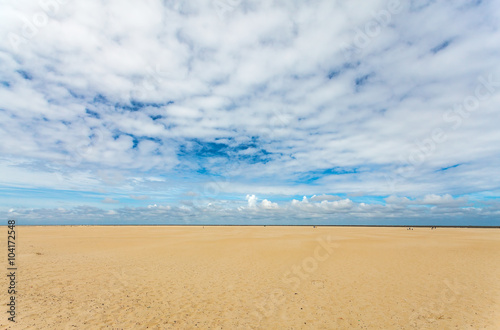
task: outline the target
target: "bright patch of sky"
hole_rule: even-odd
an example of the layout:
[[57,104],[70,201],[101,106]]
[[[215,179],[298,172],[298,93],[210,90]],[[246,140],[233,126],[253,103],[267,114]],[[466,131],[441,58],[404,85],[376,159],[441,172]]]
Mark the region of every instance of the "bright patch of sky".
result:
[[0,151],[0,218],[15,218],[22,224],[150,224],[414,224],[500,225],[500,42],[500,1],[395,1],[248,1],[244,0],[178,1],[45,1],[5,1],[0,12]]

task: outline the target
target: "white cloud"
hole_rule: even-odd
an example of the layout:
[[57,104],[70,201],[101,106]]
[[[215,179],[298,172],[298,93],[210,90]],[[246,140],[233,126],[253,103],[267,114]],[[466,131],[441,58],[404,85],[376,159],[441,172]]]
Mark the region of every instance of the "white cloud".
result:
[[405,205],[413,203],[412,202],[412,201],[406,197],[400,197],[392,195],[386,198],[385,199],[386,203],[389,204],[401,204]]
[[335,201],[341,199],[340,197],[331,195],[325,195],[325,194],[318,196],[314,195],[309,199],[314,202],[323,201]]
[[452,206],[465,205],[467,202],[467,198],[461,197],[455,198],[449,194],[440,195],[434,194],[429,194],[417,199],[410,199],[406,197],[392,196],[385,198],[386,204],[396,206],[419,205],[425,205],[448,206]]
[[101,201],[102,203],[109,204],[116,204],[120,202],[117,200],[112,199],[112,198],[107,197]]
[[334,201],[328,202],[330,201],[321,201],[320,206],[328,209],[339,210],[351,209],[354,204],[350,199],[341,199],[343,200]]
[[261,207],[265,209],[277,209],[279,207],[277,203],[274,203],[266,199],[264,199],[261,203]]
[[248,195],[247,194],[246,199],[248,202],[248,207],[251,208],[256,208],[257,198],[255,195]]
[[333,211],[331,212],[340,211],[344,211],[352,209],[356,205],[349,199],[343,199],[331,201],[325,200],[323,199],[319,202],[313,201],[312,197],[310,202],[305,195],[302,200],[303,201],[292,200],[291,205],[296,208],[302,211],[311,212],[324,212]]
[[150,197],[146,195],[130,195],[129,197],[135,200],[146,200],[150,199]]
[[467,201],[466,200],[465,198],[454,198],[449,194],[442,195],[442,196],[434,194],[429,194],[431,195],[427,195],[420,201],[422,204],[437,205],[451,205],[462,204]]

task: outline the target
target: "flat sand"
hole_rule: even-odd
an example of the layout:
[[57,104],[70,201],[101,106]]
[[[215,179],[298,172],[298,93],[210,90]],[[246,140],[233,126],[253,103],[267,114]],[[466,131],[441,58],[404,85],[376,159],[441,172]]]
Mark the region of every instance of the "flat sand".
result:
[[[104,226],[31,227],[17,226],[17,324],[7,322],[7,313],[2,313],[1,328],[32,329],[353,329],[500,329],[500,229],[442,228],[418,228],[332,227],[254,227]],[[6,311],[8,278],[3,276],[0,283],[4,308]],[[3,270],[7,268],[7,251],[4,247]],[[0,237],[0,246],[6,247],[6,233]]]

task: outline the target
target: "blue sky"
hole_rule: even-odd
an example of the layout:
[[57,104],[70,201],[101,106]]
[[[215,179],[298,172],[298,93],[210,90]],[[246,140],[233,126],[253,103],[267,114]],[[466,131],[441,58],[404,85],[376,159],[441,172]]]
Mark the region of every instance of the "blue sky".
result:
[[496,1],[251,1],[240,0],[188,1],[53,1],[41,2],[13,1],[2,4],[0,19],[0,137],[0,217],[17,219],[20,224],[401,224],[500,225],[500,61],[500,3]]

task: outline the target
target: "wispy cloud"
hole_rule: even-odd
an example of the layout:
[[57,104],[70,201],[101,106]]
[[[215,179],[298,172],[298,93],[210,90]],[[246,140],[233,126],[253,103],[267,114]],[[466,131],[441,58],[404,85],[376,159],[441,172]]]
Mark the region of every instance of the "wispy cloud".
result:
[[146,200],[150,199],[150,197],[146,195],[130,195],[130,199],[131,198],[135,200]]
[[118,204],[119,202],[119,200],[115,200],[111,198],[107,197],[101,201],[102,203],[109,204]]

